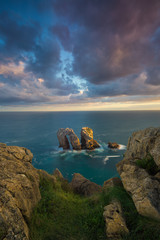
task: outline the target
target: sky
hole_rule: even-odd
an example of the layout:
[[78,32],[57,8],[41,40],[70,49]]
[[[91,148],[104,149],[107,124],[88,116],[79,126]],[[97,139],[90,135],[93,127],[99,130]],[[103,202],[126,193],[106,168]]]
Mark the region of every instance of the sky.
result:
[[1,0],[0,15],[0,111],[82,111],[147,110],[160,110],[160,0],[155,0],[48,0],[29,0],[25,1],[19,0]]

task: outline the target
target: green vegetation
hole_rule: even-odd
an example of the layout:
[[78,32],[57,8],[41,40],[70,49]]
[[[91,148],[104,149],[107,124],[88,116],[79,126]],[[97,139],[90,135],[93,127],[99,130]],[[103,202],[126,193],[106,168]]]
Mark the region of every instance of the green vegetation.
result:
[[34,211],[32,218],[29,225],[31,234],[30,235],[30,240],[73,240],[92,240],[97,239],[102,240],[106,239],[105,236],[103,214],[103,206],[101,202],[97,202],[96,195],[93,199],[81,197],[72,193],[66,182],[61,182],[59,181],[54,185],[50,182],[44,179],[41,182],[41,192],[42,198],[37,207]]
[[144,169],[146,169],[146,170],[149,174],[154,175],[158,172],[158,168],[155,162],[154,161],[154,160],[151,154],[149,154],[144,158],[136,161],[136,164],[140,167]]
[[0,240],[4,239],[6,235],[6,231],[5,226],[1,225],[0,228]]
[[29,224],[30,230],[30,240],[35,240],[102,240],[106,239],[105,232],[105,224],[103,218],[103,210],[104,206],[110,203],[114,198],[120,201],[123,209],[127,225],[130,231],[129,235],[122,237],[126,240],[136,240],[134,239],[143,240],[160,240],[160,223],[150,219],[143,217],[138,214],[131,198],[122,187],[116,187],[112,188],[106,193],[104,192],[98,195],[87,198],[73,194],[69,186],[66,181],[59,181],[55,184],[45,179],[41,179],[41,183],[40,186],[42,198],[38,205],[34,211]]

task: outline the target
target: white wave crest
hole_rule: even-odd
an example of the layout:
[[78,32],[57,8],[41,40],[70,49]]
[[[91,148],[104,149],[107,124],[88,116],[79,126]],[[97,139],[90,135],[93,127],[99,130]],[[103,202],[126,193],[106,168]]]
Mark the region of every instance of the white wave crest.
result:
[[123,150],[127,149],[126,148],[126,146],[121,144],[119,144],[120,148],[118,149]]
[[103,161],[104,164],[106,164],[106,163],[109,159],[110,158],[116,158],[121,156],[119,155],[113,155],[111,156],[106,156]]

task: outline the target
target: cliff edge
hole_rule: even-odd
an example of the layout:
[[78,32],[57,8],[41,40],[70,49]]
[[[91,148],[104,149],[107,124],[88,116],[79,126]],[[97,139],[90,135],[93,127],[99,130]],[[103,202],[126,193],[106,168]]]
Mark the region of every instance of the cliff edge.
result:
[[0,143],[0,224],[1,232],[4,233],[5,240],[10,239],[25,240],[29,239],[29,232],[27,224],[27,221],[29,218],[33,209],[39,201],[41,197],[39,189],[39,175],[36,169],[31,164],[33,156],[29,150],[25,148],[12,146],[8,146],[5,144]]

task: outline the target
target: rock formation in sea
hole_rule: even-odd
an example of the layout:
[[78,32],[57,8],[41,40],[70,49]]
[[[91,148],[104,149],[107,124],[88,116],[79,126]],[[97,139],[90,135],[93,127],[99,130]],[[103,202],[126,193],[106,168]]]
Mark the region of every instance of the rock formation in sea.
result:
[[82,149],[86,149],[93,150],[91,149],[99,148],[100,146],[97,141],[93,139],[93,130],[91,128],[87,127],[83,127],[81,130],[81,143]]
[[96,148],[99,148],[100,146],[97,141],[93,139],[93,131],[92,129],[87,127],[83,127],[81,131],[81,145],[79,139],[75,133],[74,133],[73,129],[68,128],[64,129],[65,128],[60,128],[57,133],[57,137],[59,142],[59,147],[63,147],[64,150],[70,149],[71,147],[75,150],[85,149],[92,150]]
[[[57,137],[59,142],[59,147],[63,147],[64,150],[70,149],[71,147],[75,150],[79,150],[81,149],[81,145],[79,139],[75,133],[74,133],[73,129],[68,128],[64,129],[65,128],[60,128],[57,133]],[[67,135],[69,137],[69,141],[67,137]],[[70,145],[71,143],[71,146]]]
[[159,171],[157,174],[160,164],[160,128],[147,128],[147,129],[135,132],[129,140],[127,146],[127,150],[122,161],[117,164],[117,169],[119,173],[124,187],[128,192],[131,196],[138,211],[141,215],[153,218],[160,220],[160,184]]
[[120,146],[118,143],[114,142],[108,142],[108,147],[112,149],[119,149],[120,147]]

